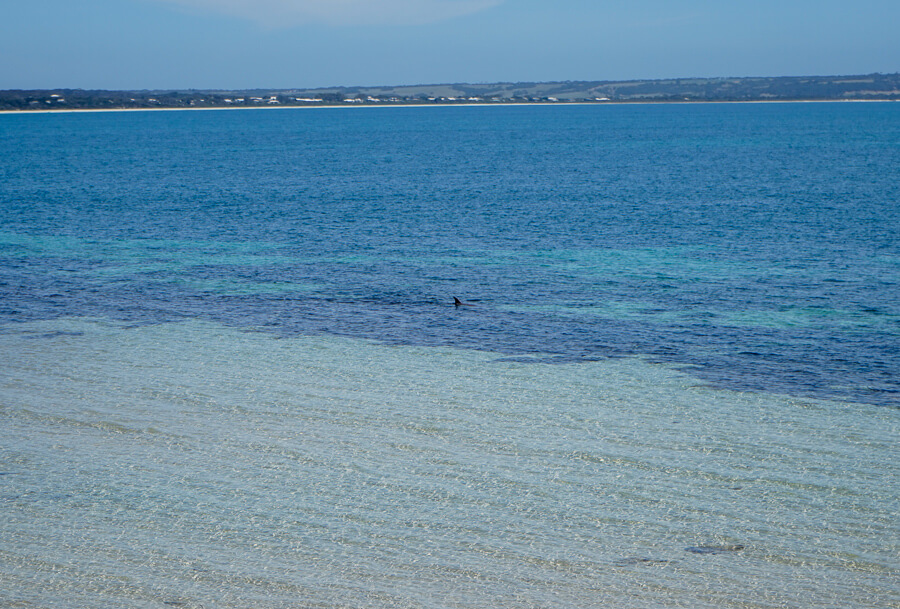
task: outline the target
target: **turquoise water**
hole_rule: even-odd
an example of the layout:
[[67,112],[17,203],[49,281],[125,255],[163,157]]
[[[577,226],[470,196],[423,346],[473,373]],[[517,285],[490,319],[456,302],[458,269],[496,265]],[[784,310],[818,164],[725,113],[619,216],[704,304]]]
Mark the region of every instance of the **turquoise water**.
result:
[[[823,104],[424,108],[353,110],[134,113],[3,116],[0,122],[0,256],[1,324],[81,315],[144,324],[197,318],[289,336],[329,333],[399,344],[466,347],[554,361],[582,361],[617,356],[649,356],[655,361],[677,364],[718,387],[887,405],[898,404],[897,364],[900,200],[900,112],[895,104]],[[454,296],[480,303],[479,315],[456,315],[446,306]]]
[[[900,107],[895,104],[772,104],[117,113],[0,116],[0,512],[0,605],[14,607],[736,607],[900,607],[898,464],[898,339]],[[454,295],[473,306],[453,307]]]

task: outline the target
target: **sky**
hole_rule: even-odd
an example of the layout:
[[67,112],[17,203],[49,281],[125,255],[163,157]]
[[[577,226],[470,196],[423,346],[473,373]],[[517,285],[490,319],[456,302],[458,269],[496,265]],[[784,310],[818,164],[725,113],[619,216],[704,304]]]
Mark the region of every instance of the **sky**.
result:
[[0,89],[211,89],[288,88],[577,80],[615,80],[699,77],[831,75],[900,72],[900,0],[309,0],[0,0]]

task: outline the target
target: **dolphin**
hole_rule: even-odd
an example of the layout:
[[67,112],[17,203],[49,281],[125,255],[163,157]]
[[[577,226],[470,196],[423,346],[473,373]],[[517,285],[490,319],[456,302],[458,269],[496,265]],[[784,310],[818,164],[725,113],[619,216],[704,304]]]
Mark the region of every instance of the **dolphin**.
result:
[[456,307],[465,306],[474,306],[473,304],[467,303],[462,302],[458,297],[454,297],[454,304]]

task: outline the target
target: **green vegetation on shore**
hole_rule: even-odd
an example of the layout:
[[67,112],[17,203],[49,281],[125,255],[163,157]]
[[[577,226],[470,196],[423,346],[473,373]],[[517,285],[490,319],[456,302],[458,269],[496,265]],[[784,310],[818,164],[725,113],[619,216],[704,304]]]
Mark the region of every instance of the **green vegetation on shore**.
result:
[[343,87],[303,89],[120,91],[68,89],[31,90],[0,90],[0,110],[95,109],[355,105],[458,104],[485,103],[572,103],[722,101],[863,100],[900,100],[900,73],[842,76],[699,78],[621,81],[575,81],[532,83],[449,84],[384,87]]

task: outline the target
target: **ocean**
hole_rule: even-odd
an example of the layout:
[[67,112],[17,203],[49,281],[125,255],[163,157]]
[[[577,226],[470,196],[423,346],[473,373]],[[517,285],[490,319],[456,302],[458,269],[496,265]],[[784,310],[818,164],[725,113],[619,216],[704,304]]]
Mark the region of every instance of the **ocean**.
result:
[[897,103],[764,103],[347,108],[13,114],[0,116],[0,606],[30,608],[440,609],[900,607],[900,116]]

